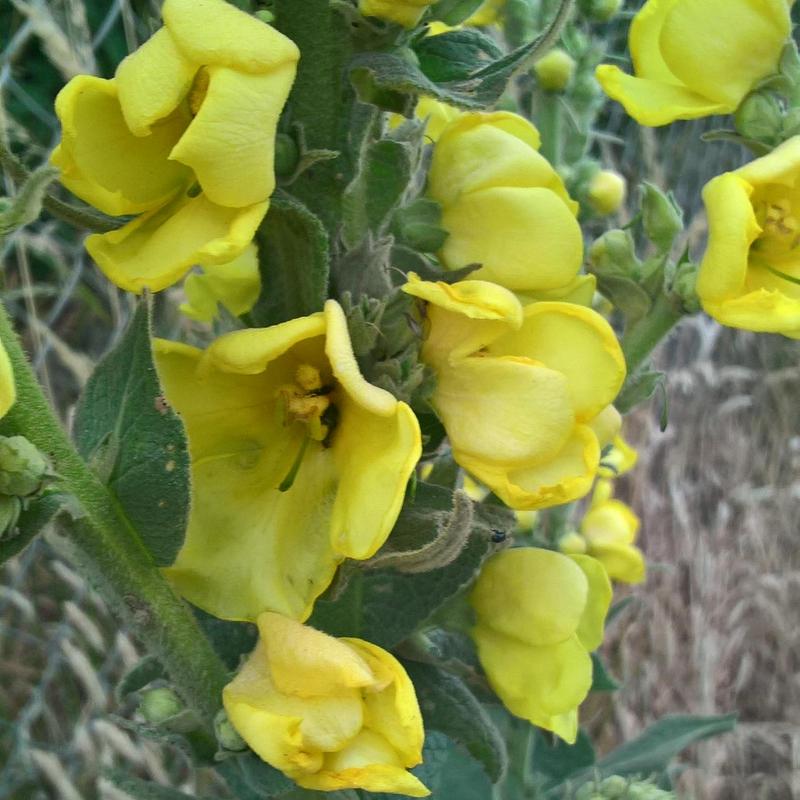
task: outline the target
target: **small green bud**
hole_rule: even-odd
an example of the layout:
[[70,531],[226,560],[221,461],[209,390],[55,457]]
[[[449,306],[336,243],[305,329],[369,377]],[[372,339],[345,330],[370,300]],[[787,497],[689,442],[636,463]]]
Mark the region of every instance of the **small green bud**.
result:
[[170,688],[162,687],[144,692],[140,703],[139,710],[147,721],[155,725],[161,724],[180,713],[184,708],[184,704],[177,694]]
[[696,292],[697,272],[697,266],[691,262],[685,261],[678,266],[672,286],[673,290],[678,296],[686,313],[691,314],[699,312],[702,306]]
[[274,167],[276,175],[283,177],[290,176],[296,169],[300,155],[298,146],[293,137],[282,133],[276,135],[275,146]]
[[217,715],[214,722],[215,730],[218,742],[220,746],[223,750],[236,751],[241,751],[247,749],[247,744],[238,733],[228,718],[224,710],[221,710]]
[[683,216],[682,211],[670,194],[666,194],[653,184],[644,181],[642,185],[642,201],[641,206],[643,226],[647,237],[663,252],[669,250],[675,238],[683,228]]
[[613,800],[626,797],[629,783],[623,776],[610,776],[601,782],[599,789],[604,797]]
[[592,267],[592,271],[599,275],[611,275],[638,278],[640,267],[640,262],[636,255],[633,239],[627,231],[619,229],[613,229],[600,236],[591,246],[589,252],[589,260]]
[[621,206],[625,200],[627,185],[623,176],[613,170],[599,170],[593,177],[588,185],[587,196],[589,203],[596,212],[601,215],[609,215],[615,213]]
[[607,22],[618,12],[622,4],[622,0],[580,0],[579,7],[583,14],[590,20],[596,22]]
[[534,64],[534,71],[540,86],[547,91],[559,92],[565,89],[574,75],[576,65],[574,60],[566,51],[555,47]]
[[11,538],[19,518],[22,508],[22,501],[17,497],[5,495],[0,495],[0,539]]
[[48,464],[35,446],[22,436],[0,437],[0,493],[8,495],[23,497],[33,494],[39,489],[48,471]]
[[267,24],[271,24],[275,21],[275,16],[270,10],[262,9],[255,12],[254,16],[261,21]]
[[744,137],[758,141],[773,142],[779,137],[783,123],[783,110],[779,101],[774,94],[766,92],[754,92],[747,96],[739,106],[734,115],[734,124],[737,131]]

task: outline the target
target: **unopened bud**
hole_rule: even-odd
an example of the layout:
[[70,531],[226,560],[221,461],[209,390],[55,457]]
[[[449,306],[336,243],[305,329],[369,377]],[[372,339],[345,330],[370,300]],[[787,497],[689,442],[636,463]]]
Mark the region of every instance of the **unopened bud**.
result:
[[685,313],[690,314],[696,313],[700,311],[702,306],[697,294],[696,288],[697,276],[697,266],[691,262],[685,261],[678,266],[672,287],[675,294],[679,297]]
[[638,278],[640,263],[635,253],[634,241],[628,232],[620,229],[612,229],[601,236],[590,246],[589,257],[593,272],[599,275],[612,275]]
[[567,554],[585,554],[587,551],[587,543],[584,537],[576,531],[572,531],[567,533],[558,540],[558,548],[560,552]]
[[0,493],[7,495],[23,497],[33,494],[39,489],[47,473],[48,467],[47,463],[35,446],[22,436],[0,437]]
[[779,137],[783,123],[783,110],[775,94],[764,92],[754,92],[746,97],[739,106],[734,115],[734,124],[736,129],[742,136],[759,141],[772,142]]
[[626,797],[629,782],[623,776],[610,776],[602,781],[599,788],[603,796],[611,799],[622,798]]
[[579,6],[582,13],[592,21],[597,22],[607,22],[618,12],[622,4],[622,0],[581,0]]
[[0,495],[0,539],[7,538],[11,538],[18,521],[22,508],[22,501],[17,497],[5,495]]
[[612,214],[620,208],[625,199],[627,185],[623,176],[613,170],[600,170],[594,175],[589,184],[587,194],[588,201],[595,211],[602,215]]
[[662,192],[659,188],[645,181],[642,185],[642,201],[641,206],[643,227],[648,238],[663,252],[669,250],[675,238],[683,228],[683,218],[682,211],[672,197]]
[[222,749],[232,751],[241,751],[247,749],[247,744],[237,732],[228,718],[224,710],[221,710],[217,715],[214,722],[217,739],[219,744]]
[[293,137],[282,133],[276,134],[274,156],[274,167],[276,175],[283,177],[290,176],[296,169],[299,158],[299,149]]
[[574,59],[565,51],[559,48],[554,48],[534,64],[534,70],[539,84],[544,90],[557,92],[565,89],[574,75],[576,65]]
[[147,721],[155,725],[161,724],[180,713],[184,708],[184,704],[176,693],[171,688],[163,687],[150,690],[143,693],[139,709]]

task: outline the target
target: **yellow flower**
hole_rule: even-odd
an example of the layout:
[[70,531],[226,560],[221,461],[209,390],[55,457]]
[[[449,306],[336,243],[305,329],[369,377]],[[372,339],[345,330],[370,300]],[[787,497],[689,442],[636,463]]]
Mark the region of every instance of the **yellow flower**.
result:
[[407,28],[412,28],[419,22],[426,9],[437,0],[359,0],[359,12],[365,16],[375,17],[401,25]]
[[[458,117],[461,113],[459,109],[429,97],[419,97],[414,113],[416,118],[426,123],[425,132],[427,138],[433,142],[437,141],[448,124]],[[405,117],[400,114],[392,114],[389,118],[389,127],[393,129],[397,127],[405,121]]]
[[538,302],[523,307],[512,292],[489,282],[468,280],[450,284],[421,281],[413,272],[403,290],[427,302],[427,333],[421,355],[437,374],[437,386],[431,400],[447,431],[455,460],[512,508],[525,511],[564,503],[588,493],[598,469],[601,447],[605,442],[591,426],[617,412],[607,410],[625,379],[625,364],[617,339],[607,322],[590,308],[561,302]]
[[464,24],[470,26],[489,26],[497,23],[507,0],[485,0],[485,2],[466,20]]
[[16,390],[14,377],[11,363],[8,354],[1,342],[0,344],[0,417],[4,416],[14,404],[16,400]]
[[202,273],[193,273],[187,276],[183,287],[188,301],[180,306],[180,310],[191,319],[208,322],[218,315],[218,305],[222,304],[233,316],[240,316],[252,308],[259,296],[261,285],[256,244],[250,243],[239,256],[230,262],[223,264],[204,266]]
[[703,195],[708,217],[708,242],[697,279],[697,293],[706,312],[724,325],[756,331],[781,333],[792,338],[800,338],[800,136],[796,136],[780,145],[768,155],[754,161],[735,171],[715,177],[704,188]]
[[443,207],[442,226],[449,234],[439,255],[445,268],[455,269],[476,263],[483,265],[470,277],[494,282],[514,291],[531,292],[563,289],[574,281],[582,262],[583,238],[576,217],[578,206],[569,196],[560,177],[548,162],[537,151],[540,143],[538,131],[524,118],[509,112],[479,113],[463,113],[443,130],[435,147],[429,177],[429,195]]
[[185,598],[218,617],[253,621],[265,609],[303,620],[310,614],[315,598],[329,585],[336,567],[344,558],[367,559],[385,542],[400,510],[407,482],[421,453],[420,427],[411,409],[388,392],[364,381],[354,358],[343,310],[331,299],[322,312],[263,329],[240,330],[220,337],[204,352],[180,343],[156,341],[156,361],[167,399],[181,415],[186,426],[192,462],[193,499],[186,541],[168,575]]
[[533,548],[516,548],[503,551],[489,560],[481,572],[470,599],[478,619],[473,634],[481,663],[492,687],[508,710],[538,726],[552,731],[569,743],[575,742],[578,726],[578,707],[588,693],[592,682],[592,665],[589,653],[602,643],[605,619],[612,593],[608,577],[601,564],[586,555],[567,556],[551,551]]
[[677,119],[688,119],[733,112],[747,94],[763,79],[777,71],[781,52],[790,32],[790,0],[648,0],[634,18],[630,30],[629,43],[635,76],[627,74],[615,66],[600,65],[595,73],[606,94],[623,104],[627,112],[642,125],[661,126]]
[[603,455],[598,473],[601,478],[614,478],[627,472],[634,467],[638,460],[638,452],[626,441],[622,435],[617,434],[610,440],[611,448]]
[[599,480],[596,486],[589,509],[581,523],[580,531],[586,543],[586,552],[598,560],[606,570],[611,580],[632,584],[640,583],[645,579],[646,567],[643,553],[634,545],[640,525],[640,520],[630,507],[621,501],[613,498],[613,484],[607,480]]
[[428,796],[429,790],[406,769],[421,763],[424,731],[413,685],[398,660],[380,647],[359,639],[337,639],[281,615],[267,612],[258,616],[259,642],[234,680],[223,689],[223,701],[229,720],[241,736],[260,757],[305,788],[326,792],[358,787],[371,792],[389,792],[418,797]]
[[293,81],[299,52],[294,44],[278,32],[221,0],[165,0],[162,11],[165,26],[120,64],[112,80],[83,75],[73,78],[58,95],[55,108],[62,124],[62,140],[50,159],[62,170],[61,182],[78,196],[110,215],[139,215],[119,229],[86,239],[87,249],[109,279],[124,289],[140,293],[146,287],[156,292],[178,281],[192,266],[222,264],[233,260],[247,247],[267,209],[274,186],[273,158],[276,124]]

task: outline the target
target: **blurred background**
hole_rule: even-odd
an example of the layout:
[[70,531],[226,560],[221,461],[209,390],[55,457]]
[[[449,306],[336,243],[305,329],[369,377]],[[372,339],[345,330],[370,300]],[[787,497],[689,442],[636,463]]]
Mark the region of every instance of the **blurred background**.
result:
[[[681,792],[699,800],[800,798],[800,530],[800,368],[796,341],[723,329],[702,315],[686,320],[659,351],[656,364],[668,373],[668,428],[659,430],[660,401],[643,406],[626,419],[625,435],[640,451],[639,466],[618,481],[618,496],[630,503],[642,520],[641,544],[650,566],[647,584],[618,592],[634,599],[612,625],[603,650],[622,689],[612,695],[594,694],[581,712],[601,751],[608,751],[666,713],[740,713],[737,731],[689,750],[682,759]],[[113,687],[142,654],[85,581],[41,539],[3,567],[0,583],[0,800],[116,800],[128,797],[102,778],[102,769],[120,765],[154,781],[192,793],[226,796],[212,775],[192,771],[179,749],[144,739],[125,726],[135,709],[116,701]],[[0,132],[31,168],[44,161],[60,135],[52,104],[59,88],[76,73],[112,75],[116,64],[158,26],[158,1],[148,0],[0,0]],[[2,242],[3,294],[24,336],[40,377],[66,421],[91,368],[122,331],[130,311],[130,298],[103,279],[82,251],[82,234],[47,217]],[[699,192],[709,177],[742,164],[748,156],[734,143],[701,143],[700,133],[721,126],[716,119],[677,123],[659,131],[638,128],[617,105],[609,106],[603,127],[609,135],[596,145],[597,156],[626,176],[630,188],[644,178],[674,192],[686,213],[690,246],[701,244],[705,233]],[[629,2],[625,12],[598,30],[623,61],[627,26],[638,2]],[[15,189],[6,177],[0,195]]]

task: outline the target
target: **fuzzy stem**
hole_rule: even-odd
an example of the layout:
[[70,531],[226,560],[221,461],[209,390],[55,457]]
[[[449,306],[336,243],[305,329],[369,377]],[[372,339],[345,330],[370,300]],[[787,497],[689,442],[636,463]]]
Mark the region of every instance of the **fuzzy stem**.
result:
[[4,308],[0,305],[0,339],[11,360],[17,391],[17,400],[2,422],[3,431],[24,436],[50,458],[62,488],[78,500],[84,516],[66,525],[70,555],[87,572],[110,603],[127,621],[150,653],[157,655],[184,700],[201,715],[208,731],[212,732],[213,719],[221,705],[221,691],[228,678],[225,667],[202,632],[189,608],[172,591],[115,499],[77,453],[44,396]]
[[634,374],[656,347],[678,322],[684,314],[680,301],[677,297],[669,296],[662,292],[657,297],[647,314],[624,333],[621,344],[626,361],[629,376]]

